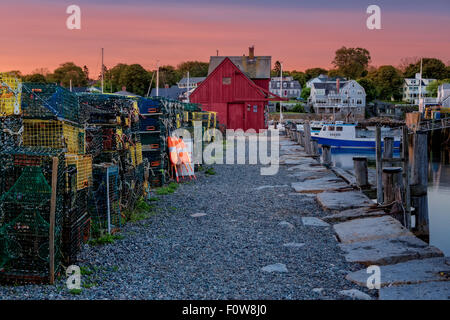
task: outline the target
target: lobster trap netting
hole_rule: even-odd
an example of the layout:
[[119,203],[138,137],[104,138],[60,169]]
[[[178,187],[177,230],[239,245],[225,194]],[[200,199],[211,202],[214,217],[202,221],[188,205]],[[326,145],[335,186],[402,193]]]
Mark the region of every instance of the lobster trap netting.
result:
[[47,120],[25,119],[23,122],[23,142],[24,146],[33,146],[46,147],[56,149],[64,149],[65,152],[81,154],[85,152],[85,130],[64,121],[52,120]]
[[22,145],[23,143],[22,135],[23,131],[23,121],[21,117],[15,116],[10,116],[8,117],[0,117],[0,144],[3,148],[8,147],[13,147]]
[[[65,166],[63,154],[59,152],[38,148],[18,147],[20,148],[3,148],[0,153],[0,281],[9,282],[20,282],[24,281],[37,282],[44,282],[48,281],[50,267],[49,252],[50,205],[52,190],[51,183],[53,174],[56,174],[56,199],[54,245],[55,249],[55,271],[58,271],[61,254],[61,240],[64,208]],[[53,173],[53,158],[58,159],[58,172]]]
[[22,99],[21,106],[24,118],[43,119],[65,119],[76,123],[80,123],[82,119],[80,117],[80,109],[77,97],[75,94],[64,88],[55,84],[23,83],[22,90]]
[[119,170],[118,166],[106,164],[95,165],[93,169],[93,187],[89,199],[89,211],[91,215],[93,224],[93,236],[98,236],[106,231],[110,233],[121,227],[122,223],[120,205],[120,183]]

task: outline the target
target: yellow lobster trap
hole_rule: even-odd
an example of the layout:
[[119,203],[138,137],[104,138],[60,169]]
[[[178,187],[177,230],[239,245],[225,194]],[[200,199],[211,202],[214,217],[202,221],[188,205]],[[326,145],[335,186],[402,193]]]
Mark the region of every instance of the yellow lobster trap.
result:
[[130,146],[129,150],[131,155],[131,160],[134,167],[135,165],[135,167],[139,165],[143,162],[142,148],[142,144],[140,143],[136,143],[135,146]]
[[21,81],[15,77],[5,73],[0,73],[0,116],[6,116],[17,115],[21,114],[21,105],[22,85]]
[[24,129],[23,134],[23,144],[26,146],[37,146],[58,149],[66,149],[66,153],[77,154],[85,154],[85,130],[72,125],[63,121],[53,120],[46,120],[24,119],[23,124]]
[[86,188],[92,185],[92,156],[88,155],[66,154],[66,163],[69,167],[69,165],[75,165],[77,170],[76,176],[76,180],[77,190],[81,190]]

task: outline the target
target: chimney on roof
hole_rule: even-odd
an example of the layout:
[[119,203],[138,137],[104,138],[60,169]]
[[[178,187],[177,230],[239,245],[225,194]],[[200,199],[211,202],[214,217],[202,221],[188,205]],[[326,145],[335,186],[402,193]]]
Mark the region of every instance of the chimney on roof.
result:
[[337,94],[339,94],[340,90],[340,80],[338,77],[336,81],[336,86]]
[[122,91],[126,91],[126,86],[122,86]]
[[254,46],[250,46],[252,47],[249,47],[249,57],[250,59],[254,59]]

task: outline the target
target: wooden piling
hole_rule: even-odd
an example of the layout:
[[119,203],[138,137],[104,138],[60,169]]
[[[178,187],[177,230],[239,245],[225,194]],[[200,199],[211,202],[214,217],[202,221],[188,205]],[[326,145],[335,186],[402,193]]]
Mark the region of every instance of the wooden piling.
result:
[[368,172],[368,162],[367,157],[353,157],[354,166],[354,170],[356,179],[357,186],[362,189],[366,189],[369,187]]
[[[383,155],[383,160],[388,160],[393,159],[394,143],[394,138],[392,137],[386,137],[384,138]],[[391,163],[384,163],[383,165],[386,167],[390,167],[394,165]]]
[[384,205],[388,205],[392,203],[396,200],[396,195],[398,190],[402,191],[402,173],[403,169],[400,167],[389,167],[387,168],[383,168],[383,172],[382,175],[384,191],[383,193],[384,199]]
[[409,137],[407,125],[402,128],[402,156],[403,160],[402,165],[403,163],[403,184],[405,187],[405,212],[406,210],[405,217],[405,226],[411,231],[411,206],[410,183],[410,177],[409,154]]
[[322,164],[327,167],[330,167],[332,163],[331,154],[331,146],[327,145],[322,145]]
[[412,205],[415,209],[415,230],[417,235],[426,240],[429,240],[429,227],[428,204],[427,192],[428,184],[428,144],[427,133],[418,131],[413,135],[412,152],[412,158],[410,159],[411,169],[411,197]]
[[378,205],[383,203],[383,198],[382,177],[382,168],[383,164],[382,164],[381,143],[381,127],[377,125],[375,134],[376,142],[376,168],[377,176],[376,174],[377,180],[376,178],[377,184],[377,201]]
[[313,139],[311,141],[311,155],[315,157],[319,157],[320,156],[319,152],[318,141]]
[[312,154],[311,145],[311,138],[310,123],[308,122],[307,121],[304,125],[304,147],[307,154],[310,155]]

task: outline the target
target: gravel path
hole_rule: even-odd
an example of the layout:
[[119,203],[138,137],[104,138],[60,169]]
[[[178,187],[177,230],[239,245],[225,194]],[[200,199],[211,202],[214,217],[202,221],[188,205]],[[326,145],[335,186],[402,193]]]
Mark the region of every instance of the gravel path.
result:
[[[80,265],[89,268],[93,273],[82,277],[84,287],[79,295],[70,294],[65,286],[65,279],[60,279],[56,286],[38,286],[0,287],[0,299],[349,299],[339,294],[340,290],[356,288],[368,292],[344,279],[346,273],[356,267],[345,262],[331,227],[312,227],[302,225],[302,216],[325,216],[313,197],[294,193],[289,184],[297,179],[282,165],[278,174],[274,176],[260,176],[260,165],[214,165],[216,175],[198,174],[198,181],[183,183],[174,194],[161,196],[157,203],[158,213],[146,220],[127,224],[122,231],[124,238],[106,246],[86,246],[80,256]],[[266,265],[283,264],[288,272],[268,272],[262,270]]]

